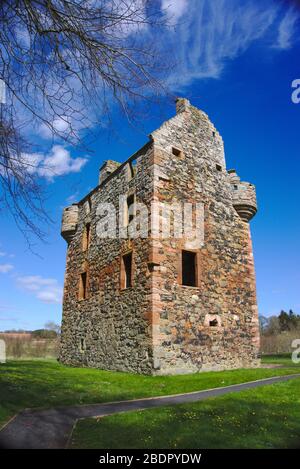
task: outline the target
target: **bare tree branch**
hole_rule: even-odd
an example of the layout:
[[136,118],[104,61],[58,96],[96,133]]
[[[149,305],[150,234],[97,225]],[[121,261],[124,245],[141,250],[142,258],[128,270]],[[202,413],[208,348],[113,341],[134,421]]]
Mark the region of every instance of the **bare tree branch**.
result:
[[164,91],[159,77],[171,66],[161,58],[155,39],[158,35],[159,28],[165,27],[165,17],[153,1],[136,0],[3,0],[0,4],[0,78],[5,82],[7,93],[6,104],[1,104],[0,127],[0,178],[1,182],[0,209],[8,209],[28,240],[32,232],[40,238],[44,238],[44,230],[39,227],[50,220],[43,206],[43,193],[35,167],[34,158],[27,158],[33,147],[28,142],[28,130],[42,126],[55,136],[70,144],[83,145],[82,130],[94,128],[104,120],[109,122],[111,109],[116,103],[130,120],[134,118],[135,103],[141,99],[148,100]]

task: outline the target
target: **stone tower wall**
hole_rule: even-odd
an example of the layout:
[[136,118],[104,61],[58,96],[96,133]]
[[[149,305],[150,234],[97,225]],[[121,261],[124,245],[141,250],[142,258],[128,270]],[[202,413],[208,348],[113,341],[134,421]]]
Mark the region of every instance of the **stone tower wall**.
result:
[[[152,146],[148,145],[137,155],[135,176],[131,177],[129,164],[121,165],[114,175],[110,177],[90,195],[90,203],[87,198],[78,205],[78,221],[77,230],[68,247],[64,294],[62,333],[61,360],[67,364],[88,366],[106,369],[134,371],[140,373],[151,373],[152,365],[152,353],[151,330],[149,322],[151,283],[148,271],[149,243],[147,239],[124,240],[118,238],[98,240],[96,232],[97,220],[96,209],[99,203],[112,202],[116,208],[118,225],[118,195],[136,193],[136,200],[149,205],[152,194],[153,181],[152,162]],[[133,250],[133,287],[122,291],[120,285],[120,277],[121,255]],[[78,300],[79,278],[82,271],[88,271],[88,297],[84,300]],[[82,247],[85,225],[90,222],[90,248],[84,252]]]
[[[197,251],[198,275],[198,287],[181,286],[180,281],[181,251],[186,248],[185,240],[166,240],[156,241],[154,251],[158,258],[158,263],[165,268],[163,273],[157,271],[153,281],[153,289],[155,297],[154,325],[153,332],[155,374],[180,373],[240,367],[258,366],[259,333],[254,270],[249,224],[241,219],[233,205],[233,194],[229,176],[225,167],[223,144],[221,137],[206,115],[198,109],[186,106],[178,108],[179,114],[162,125],[162,127],[153,133],[155,156],[156,174],[164,173],[164,179],[155,178],[155,198],[160,201],[178,200],[204,203],[204,246]],[[181,151],[177,157],[172,152],[173,146]],[[208,325],[214,318],[218,322],[216,327]]]
[[[62,333],[61,359],[63,363],[150,374],[168,374],[258,366],[259,334],[252,245],[248,220],[256,213],[255,187],[239,180],[235,172],[227,172],[222,138],[205,113],[191,106],[187,100],[177,100],[177,114],[152,133],[150,142],[124,164],[110,161],[102,169],[99,186],[76,206],[64,212],[62,234],[68,242],[67,263],[65,281]],[[158,239],[151,237],[131,239],[97,239],[96,228],[99,217],[95,211],[100,202],[114,203],[118,215],[118,195],[134,195],[136,202],[143,202],[150,209],[151,202],[185,202],[204,204],[204,245],[194,250],[197,261],[197,287],[182,286],[181,258],[183,250],[190,250],[186,239],[167,238]],[[122,254],[133,251],[133,287],[125,290],[120,288]],[[79,300],[79,280],[81,272],[87,272],[87,299]],[[86,224],[90,224],[90,241],[88,250],[84,249]]]

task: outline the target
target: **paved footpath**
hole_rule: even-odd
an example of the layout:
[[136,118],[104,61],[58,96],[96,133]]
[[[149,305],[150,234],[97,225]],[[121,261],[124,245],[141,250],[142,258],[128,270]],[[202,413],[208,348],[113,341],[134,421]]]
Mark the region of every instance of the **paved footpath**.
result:
[[289,375],[270,378],[206,390],[175,395],[115,402],[100,404],[60,407],[42,410],[26,409],[15,416],[0,432],[0,448],[65,448],[67,444],[76,420],[89,417],[104,416],[116,413],[139,410],[177,404],[189,403],[198,401],[213,397],[221,396],[233,392],[237,392],[262,386],[286,381],[291,379],[300,378],[300,374]]

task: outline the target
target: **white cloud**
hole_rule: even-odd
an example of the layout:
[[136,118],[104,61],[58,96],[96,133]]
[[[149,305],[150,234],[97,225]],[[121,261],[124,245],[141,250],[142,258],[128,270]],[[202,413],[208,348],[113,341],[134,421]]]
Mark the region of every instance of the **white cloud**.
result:
[[[62,116],[60,117],[55,119],[52,123],[53,128],[57,133],[62,135],[65,133],[71,132],[71,119],[70,119],[66,116]],[[44,123],[40,126],[40,135],[45,138],[49,138],[53,137],[53,133],[51,128]]]
[[277,42],[286,48],[291,42],[294,35],[298,13],[293,9],[285,10],[279,3],[272,0],[262,0],[258,2],[254,0],[246,0],[242,2],[238,0],[189,0],[186,8],[184,1],[162,0],[162,6],[170,5],[170,16],[173,10],[176,19],[180,18],[175,28],[168,31],[162,43],[162,47],[168,50],[176,51],[176,61],[179,65],[174,67],[169,78],[169,86],[174,89],[179,89],[189,85],[194,80],[206,78],[219,78],[227,62],[237,57],[247,50],[256,41],[264,41],[266,48]]
[[179,19],[183,14],[187,8],[188,4],[188,0],[162,0],[161,4],[161,8],[164,13],[167,17],[171,24],[176,24]]
[[52,278],[45,278],[38,276],[27,276],[19,277],[17,280],[20,286],[27,291],[32,293],[40,300],[47,303],[61,303],[63,290],[61,286],[59,286],[57,280]]
[[27,169],[31,173],[36,173],[40,176],[51,180],[55,177],[79,172],[81,169],[88,161],[86,157],[82,157],[72,158],[70,152],[64,147],[60,145],[54,145],[51,150],[46,156],[38,153],[27,154],[23,154],[23,162]]
[[59,289],[45,290],[41,291],[37,293],[37,298],[44,302],[49,303],[61,303],[62,293],[62,289],[58,288]]
[[[114,14],[118,13],[117,14],[120,18],[117,22],[113,22],[109,28],[106,28],[106,32],[112,35],[116,35],[118,37],[126,37],[132,34],[144,32],[147,28],[147,23],[146,4],[145,0],[133,0],[127,1],[125,0],[118,2],[114,2],[113,6]],[[109,8],[110,10],[110,4],[111,3],[107,2]]]
[[278,32],[278,38],[277,42],[274,46],[280,49],[289,49],[292,45],[292,40],[294,36],[297,23],[299,19],[299,12],[293,7],[289,8],[279,25]]
[[39,164],[43,161],[43,155],[38,153],[23,153],[22,156],[22,163],[26,166],[26,170],[30,173],[32,174],[36,172],[37,172]]
[[11,264],[0,264],[0,273],[7,273],[13,269],[15,267]]

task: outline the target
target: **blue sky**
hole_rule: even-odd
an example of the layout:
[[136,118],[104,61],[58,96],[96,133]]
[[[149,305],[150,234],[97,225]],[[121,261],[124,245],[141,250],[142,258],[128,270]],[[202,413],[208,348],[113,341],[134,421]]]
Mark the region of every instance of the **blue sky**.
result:
[[[299,55],[300,51],[299,31],[300,25],[300,11],[295,2],[218,0],[162,0],[162,7],[174,25],[162,38],[162,47],[176,55],[177,66],[170,73],[167,79],[171,94],[185,96],[196,106],[206,111],[224,138],[227,168],[235,168],[242,179],[256,184],[259,212],[251,223],[257,278],[257,289],[260,314],[269,315],[291,308],[300,313],[300,256],[299,252],[300,228],[299,206],[300,140],[300,104],[294,104],[291,99],[293,79],[300,79]],[[15,328],[31,329],[41,327],[49,320],[61,321],[61,295],[63,283],[66,249],[66,243],[60,236],[60,221],[63,207],[79,199],[97,184],[99,168],[105,159],[123,161],[147,141],[147,135],[176,112],[172,98],[162,98],[159,108],[154,102],[143,124],[132,126],[117,112],[113,113],[113,124],[117,132],[113,134],[103,129],[92,147],[94,154],[88,155],[57,142],[50,142],[46,133],[42,128],[37,138],[46,150],[37,157],[45,159],[56,169],[55,177],[40,173],[40,177],[48,192],[47,206],[54,222],[48,230],[47,244],[36,242],[34,249],[38,256],[29,251],[25,241],[11,219],[2,213],[0,220],[0,330]]]

